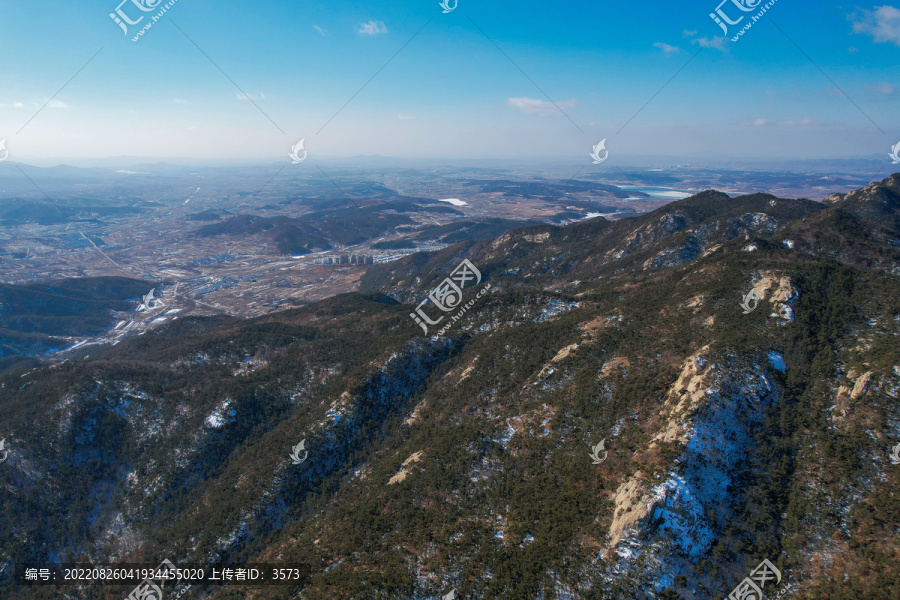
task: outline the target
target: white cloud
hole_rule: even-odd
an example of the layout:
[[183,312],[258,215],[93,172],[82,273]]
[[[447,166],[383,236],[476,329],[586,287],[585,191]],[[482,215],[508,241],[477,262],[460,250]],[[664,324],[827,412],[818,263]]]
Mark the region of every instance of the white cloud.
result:
[[185,100],[177,98],[173,99],[173,102],[177,104],[187,104],[189,103]]
[[726,52],[726,38],[717,36],[712,38],[703,37],[692,40],[692,44],[697,44],[703,48],[711,48]]
[[252,92],[247,94],[239,93],[236,94],[236,98],[239,100],[248,100],[246,99],[255,100],[262,100],[266,99],[265,93],[261,92],[253,93]]
[[892,42],[900,47],[900,9],[890,6],[880,6],[875,11],[862,10],[851,17],[854,32],[871,35],[876,43]]
[[[35,109],[44,107],[54,109],[66,109],[71,106],[57,99],[53,99],[48,101],[44,100],[38,102],[34,100],[28,104]],[[0,108],[13,108],[15,109],[26,108],[26,104],[20,101],[18,101],[10,104],[0,103]]]
[[317,25],[313,25],[313,27],[318,33],[324,37],[326,34],[324,30],[319,26]]
[[760,118],[755,120],[754,123],[755,126],[766,126],[769,122],[765,119]]
[[654,43],[654,47],[658,48],[663,52],[667,54],[677,53],[680,52],[680,48],[662,42]]
[[687,38],[690,37],[697,35],[698,31],[696,30],[689,30],[685,29],[684,31],[683,29],[683,37]]
[[878,83],[868,86],[870,90],[880,95],[893,95],[896,90],[895,86],[887,82],[878,82]]
[[402,121],[415,119],[415,117],[411,115],[397,114],[397,119]]
[[578,105],[576,100],[561,101],[554,103],[526,97],[508,98],[508,105],[519,110],[527,114],[538,114],[546,116],[560,114],[560,109],[573,108]]
[[382,21],[371,20],[366,23],[360,23],[360,27],[357,33],[364,35],[375,35],[389,32],[386,26]]

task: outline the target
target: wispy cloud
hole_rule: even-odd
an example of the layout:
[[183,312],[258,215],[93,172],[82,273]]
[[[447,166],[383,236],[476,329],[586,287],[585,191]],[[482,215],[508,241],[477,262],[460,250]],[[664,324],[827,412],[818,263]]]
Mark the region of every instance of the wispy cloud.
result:
[[320,35],[324,37],[326,34],[324,30],[319,26],[314,24],[313,27]]
[[698,34],[698,30],[689,30],[685,29],[682,33],[683,37],[687,38],[695,36]]
[[680,48],[662,42],[654,43],[654,47],[658,48],[663,52],[667,54],[674,54],[680,52]]
[[555,103],[526,97],[508,98],[508,105],[521,111],[527,114],[537,114],[547,116],[556,115],[560,115],[560,109],[573,108],[578,105],[576,100],[559,101]]
[[900,46],[900,9],[890,6],[880,6],[875,11],[862,10],[850,16],[854,32],[871,35],[876,43],[883,43],[890,42]]
[[817,121],[810,119],[776,121],[770,121],[763,118],[759,118],[753,121],[753,125],[759,127],[775,126],[780,127],[804,127],[817,126],[821,124]]
[[238,100],[263,100],[267,98],[264,93],[260,91],[255,93],[251,92],[246,94],[240,93],[235,94]]
[[46,108],[55,109],[65,109],[69,108],[69,105],[57,99],[52,99],[49,103],[45,100],[40,102],[31,102],[27,104],[23,102],[19,101],[11,103],[0,103],[0,108],[7,108],[20,109],[30,107],[35,108],[39,108],[46,105]]
[[177,104],[188,104],[188,101],[179,98],[175,98],[174,100],[173,98],[173,102]]
[[415,119],[415,116],[412,115],[398,114],[397,119],[402,121]]
[[370,20],[368,23],[360,23],[360,27],[357,33],[364,35],[372,35],[383,34],[388,32],[386,25],[381,21]]
[[696,44],[703,48],[712,48],[723,52],[727,51],[727,38],[716,36],[711,38],[703,37],[692,40],[692,44]]
[[895,86],[887,82],[882,81],[871,85],[867,86],[871,91],[877,94],[882,95],[889,96],[894,94],[896,90]]

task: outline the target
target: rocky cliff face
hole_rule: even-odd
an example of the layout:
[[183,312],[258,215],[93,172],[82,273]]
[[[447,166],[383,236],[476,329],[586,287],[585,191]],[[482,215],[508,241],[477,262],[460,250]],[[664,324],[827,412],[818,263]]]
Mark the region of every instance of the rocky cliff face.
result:
[[[187,598],[434,599],[456,590],[456,598],[724,598],[766,558],[783,576],[766,594],[803,598],[897,598],[900,464],[891,464],[891,449],[900,443],[899,255],[895,177],[823,204],[758,195],[734,199],[709,191],[643,216],[611,222],[599,219],[569,227],[534,227],[377,267],[366,277],[367,290],[255,320],[188,319],[81,361],[0,376],[0,405],[8,458],[0,466],[4,518],[0,523],[1,597],[122,598],[123,588],[20,588],[9,584],[13,562],[44,561],[206,563],[212,561],[282,562],[300,566],[305,578],[294,587],[192,587]],[[489,288],[463,287],[464,314],[439,338],[428,338],[408,315],[464,258],[476,265]]]

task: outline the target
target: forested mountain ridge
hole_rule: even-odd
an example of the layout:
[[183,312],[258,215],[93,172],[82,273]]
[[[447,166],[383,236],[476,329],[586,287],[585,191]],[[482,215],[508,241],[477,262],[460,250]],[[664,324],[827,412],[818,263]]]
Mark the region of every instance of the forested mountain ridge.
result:
[[63,336],[77,336],[96,335],[112,327],[116,321],[112,311],[132,310],[135,303],[128,300],[137,300],[154,285],[140,280],[121,277],[86,277],[24,285],[0,284],[0,370],[4,365],[4,358],[9,357],[10,362],[28,356],[40,355],[64,349],[72,344]]
[[[280,562],[303,566],[309,577],[299,586],[193,588],[187,598],[436,599],[455,589],[457,599],[725,598],[766,558],[781,572],[783,597],[845,599],[899,597],[900,465],[892,464],[890,450],[900,442],[900,249],[896,202],[900,174],[824,204],[758,194],[735,199],[711,190],[632,219],[595,219],[567,227],[537,226],[372,268],[362,291],[252,320],[182,319],[85,360],[0,376],[0,407],[9,457],[0,466],[4,519],[0,520],[2,598],[122,598],[129,588],[18,588],[9,582],[15,562]],[[487,282],[492,286],[440,339],[426,336],[409,315],[465,258],[481,271],[482,285],[463,289],[466,302]],[[302,439],[309,456],[295,465],[289,454]]]

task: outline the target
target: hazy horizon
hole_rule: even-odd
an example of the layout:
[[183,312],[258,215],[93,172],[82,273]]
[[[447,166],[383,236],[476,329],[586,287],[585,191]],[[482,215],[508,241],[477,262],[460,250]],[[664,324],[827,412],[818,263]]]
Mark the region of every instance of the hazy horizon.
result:
[[[842,172],[866,172],[879,168],[878,179],[900,171],[900,167],[892,166],[889,161],[877,156],[802,158],[754,158],[720,157],[703,159],[698,157],[662,157],[621,155],[611,171],[579,173],[586,176],[616,176],[616,168],[649,170],[710,169],[761,172],[786,172],[800,170],[838,170]],[[516,158],[492,157],[436,157],[423,156],[411,157],[384,155],[358,155],[352,156],[325,155],[312,157],[318,162],[341,167],[354,167],[363,170],[377,168],[476,168],[505,169],[522,168],[535,170],[581,166],[583,162],[579,156],[522,157]],[[249,167],[278,165],[284,163],[280,157],[250,157],[104,156],[100,157],[19,157],[5,161],[12,165],[18,164],[46,169],[58,167],[121,169],[127,167],[160,166],[208,168],[236,166]]]

